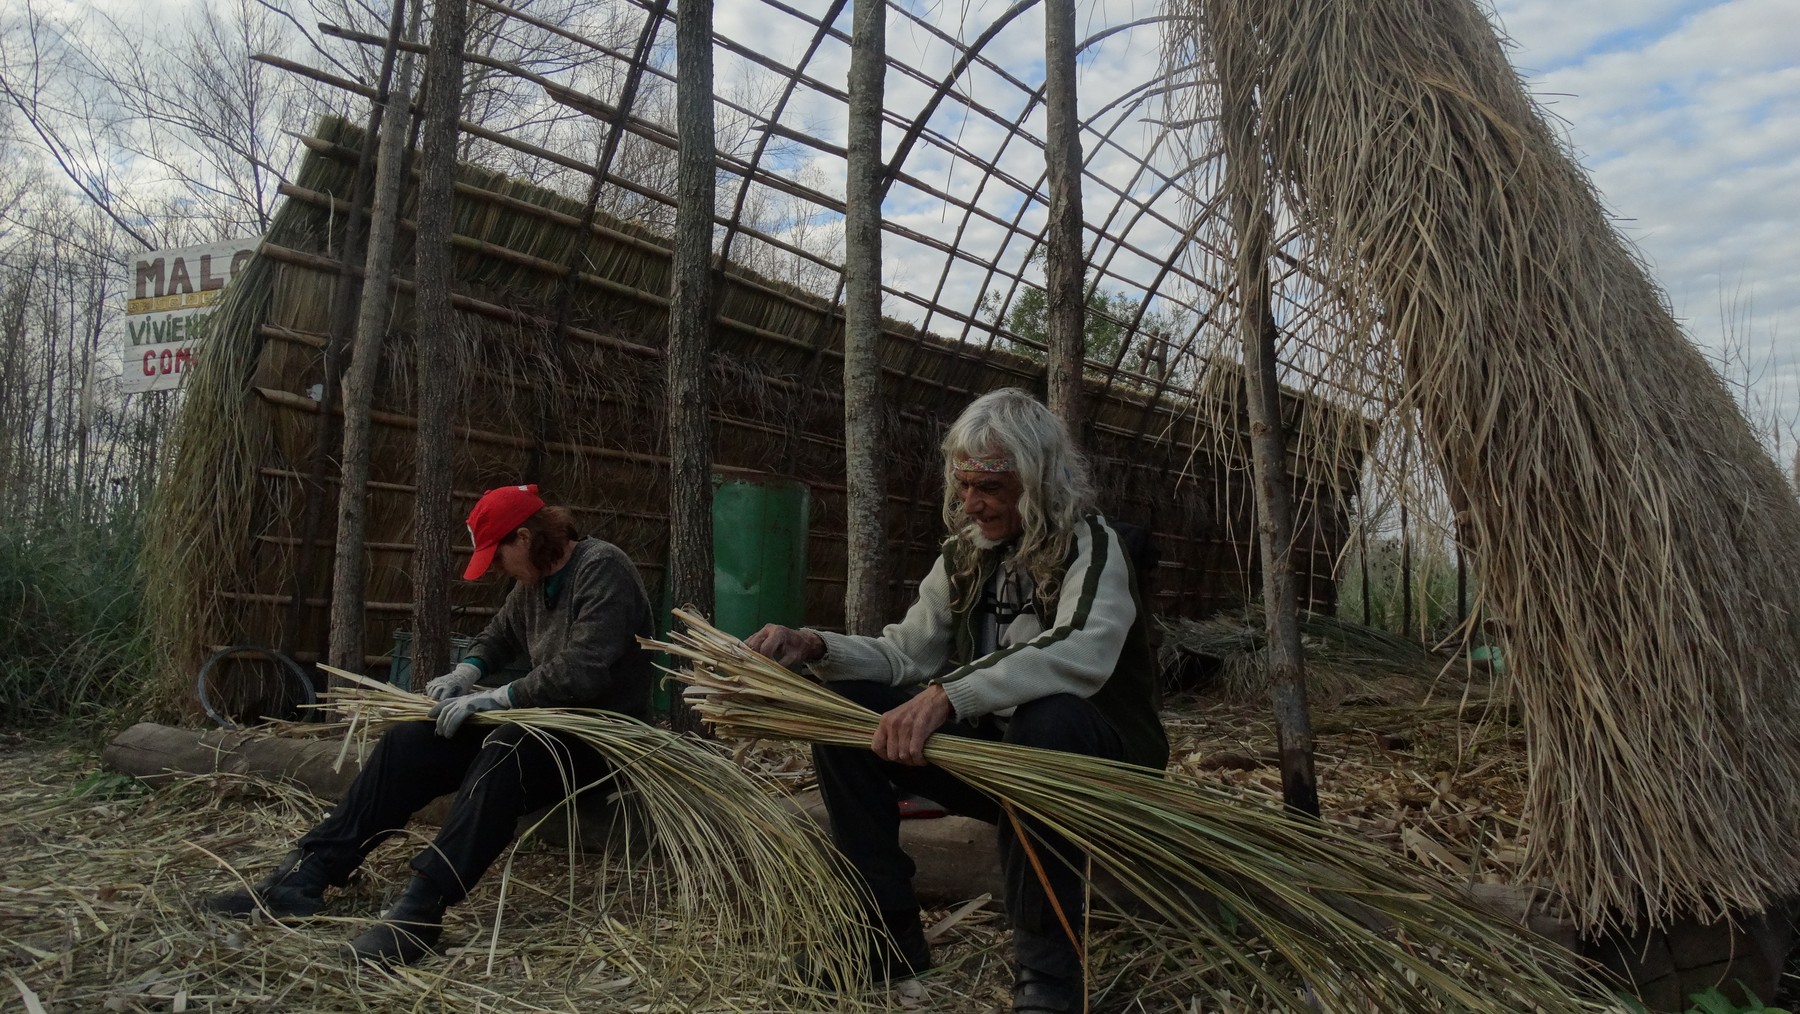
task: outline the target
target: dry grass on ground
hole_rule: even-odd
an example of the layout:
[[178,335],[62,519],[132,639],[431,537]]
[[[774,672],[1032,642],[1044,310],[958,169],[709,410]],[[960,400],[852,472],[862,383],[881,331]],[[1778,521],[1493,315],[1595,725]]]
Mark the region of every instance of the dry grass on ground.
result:
[[[231,867],[256,878],[323,809],[310,795],[236,777],[194,777],[156,791],[98,771],[91,754],[16,738],[0,748],[0,931],[12,976],[4,985],[8,1006],[29,992],[49,1011],[425,1011],[764,1010],[769,1002],[753,984],[709,981],[705,973],[706,941],[672,939],[653,919],[605,919],[603,898],[646,889],[649,873],[586,856],[572,888],[566,851],[545,845],[522,845],[450,916],[447,956],[397,974],[351,970],[337,949],[398,890],[415,843],[390,842],[322,918],[291,926],[226,921],[197,912],[194,899],[232,884]],[[1503,879],[1524,845],[1516,816],[1523,789],[1523,736],[1501,716],[1431,704],[1423,709],[1345,705],[1319,713],[1319,769],[1326,808],[1377,838],[1464,875]],[[1173,702],[1168,717],[1176,765],[1192,776],[1280,798],[1268,719],[1256,707],[1189,697]],[[1010,982],[997,902],[957,918],[936,941],[940,967],[921,982],[925,996],[871,996],[876,1005],[970,1012],[1002,1009]],[[1126,933],[1099,936],[1093,964],[1104,1010],[1199,1011],[1171,969],[1151,968]],[[797,790],[809,781],[802,750],[786,744],[739,749],[740,762]],[[816,1009],[839,1008],[821,997]]]

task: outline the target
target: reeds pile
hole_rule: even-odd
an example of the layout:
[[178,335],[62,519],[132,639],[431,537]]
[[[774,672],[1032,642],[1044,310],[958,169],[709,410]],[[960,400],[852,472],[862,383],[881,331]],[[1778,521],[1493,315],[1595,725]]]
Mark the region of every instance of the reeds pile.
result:
[[[1218,791],[1119,762],[939,735],[926,743],[928,760],[1001,801],[1007,812],[1032,817],[1059,831],[1088,852],[1090,885],[1110,877],[1169,926],[1147,936],[1179,963],[1210,963],[1209,999],[1231,1009],[1361,1011],[1494,1011],[1602,1009],[1604,994],[1565,952],[1455,901],[1452,886],[1347,833]],[[691,684],[688,696],[703,719],[727,736],[867,747],[879,716],[778,665],[691,614],[676,610],[688,629],[652,646],[693,664],[675,675]],[[1128,909],[1124,898],[1108,898],[1115,912]]]
[[[812,1007],[826,997],[850,996],[858,990],[866,960],[866,923],[851,881],[833,867],[833,852],[813,825],[782,806],[777,796],[701,741],[597,709],[526,709],[481,713],[471,720],[520,727],[533,735],[570,737],[604,757],[612,773],[594,785],[569,785],[569,801],[544,818],[569,821],[569,841],[576,841],[574,799],[589,792],[618,797],[618,812],[639,824],[637,837],[649,842],[643,863],[651,873],[636,899],[622,899],[693,945],[681,967],[662,970],[669,988],[728,982],[786,1003]],[[433,701],[326,666],[332,675],[357,685],[327,694],[327,703],[344,711],[353,727],[375,730],[395,722],[424,720]],[[612,917],[607,898],[590,915],[598,921]],[[581,878],[570,851],[569,892]]]
[[[1466,667],[1446,656],[1429,651],[1410,639],[1330,616],[1302,610],[1300,620],[1309,702],[1330,706],[1349,700],[1398,704],[1423,700],[1440,677],[1466,671]],[[1178,667],[1181,656],[1192,656],[1217,664],[1220,695],[1232,700],[1267,699],[1267,629],[1260,603],[1243,609],[1223,611],[1201,622],[1174,617],[1158,618],[1162,633],[1158,666],[1166,673]]]
[[1510,67],[1495,29],[1472,0],[1173,0],[1168,64],[1192,83],[1196,138],[1217,110],[1253,102],[1257,156],[1266,168],[1286,254],[1305,253],[1308,282],[1287,285],[1278,315],[1321,381],[1380,404],[1391,424],[1412,429],[1454,508],[1482,590],[1481,610],[1498,621],[1531,746],[1529,875],[1549,880],[1589,928],[1756,911],[1800,888],[1800,682],[1792,676],[1800,622],[1800,507],[1707,360],[1685,335],[1638,255],[1615,229],[1598,193]]

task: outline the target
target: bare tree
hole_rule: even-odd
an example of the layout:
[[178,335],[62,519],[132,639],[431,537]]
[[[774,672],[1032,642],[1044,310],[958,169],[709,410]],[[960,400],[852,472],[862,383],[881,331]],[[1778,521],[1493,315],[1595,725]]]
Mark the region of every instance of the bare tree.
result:
[[[158,396],[138,397],[129,406],[117,392],[117,358],[107,336],[123,302],[116,265],[132,242],[101,210],[43,182],[54,177],[34,166],[25,153],[0,147],[21,186],[0,188],[0,433],[0,525],[85,524],[111,515],[115,504],[114,489],[135,496],[148,472],[141,436],[143,415],[156,407]],[[120,454],[121,441],[132,445]]]
[[434,0],[430,51],[427,58],[415,276],[418,424],[416,466],[415,542],[413,583],[415,636],[413,665],[422,675],[441,671],[449,665],[449,595],[452,472],[451,431],[458,319],[450,303],[457,141],[468,0]]
[[[710,397],[706,382],[713,312],[712,223],[715,197],[712,37],[712,0],[682,0],[677,19],[678,100],[681,149],[666,382],[671,477],[670,512],[669,586],[674,604],[691,606],[710,616],[714,603],[713,574]],[[700,724],[694,712],[678,702],[672,716],[678,728],[699,731]]]
[[[362,667],[364,654],[365,518],[371,449],[371,410],[391,312],[397,226],[411,130],[413,54],[409,51],[401,58],[382,112],[361,300],[343,392],[343,431],[329,645],[333,665],[354,671]],[[416,13],[409,30],[416,32],[418,19]]]
[[[1268,649],[1268,676],[1277,732],[1285,806],[1295,812],[1317,817],[1320,812],[1314,761],[1314,741],[1307,700],[1292,557],[1295,538],[1294,510],[1275,353],[1276,326],[1272,313],[1268,263],[1271,252],[1267,176],[1256,128],[1255,100],[1245,83],[1222,97],[1220,121],[1226,156],[1225,178],[1237,241],[1238,324],[1245,372]],[[1240,54],[1222,48],[1220,63]],[[1243,81],[1221,72],[1223,81]]]
[[284,50],[292,36],[284,19],[253,0],[205,0],[177,25],[149,24],[145,12],[116,16],[98,8],[46,8],[29,0],[0,23],[5,42],[0,65],[0,96],[19,111],[69,182],[146,248],[252,234],[267,230],[280,183],[289,175],[299,151],[281,131],[300,127],[311,101],[293,78],[248,58],[258,52]]
[[100,134],[116,117],[106,115],[110,102],[82,87],[74,70],[84,62],[85,53],[65,25],[52,20],[31,0],[0,18],[0,95],[28,129],[31,138],[75,189],[145,249],[155,247],[161,240],[146,230],[146,205],[132,195],[110,144]]

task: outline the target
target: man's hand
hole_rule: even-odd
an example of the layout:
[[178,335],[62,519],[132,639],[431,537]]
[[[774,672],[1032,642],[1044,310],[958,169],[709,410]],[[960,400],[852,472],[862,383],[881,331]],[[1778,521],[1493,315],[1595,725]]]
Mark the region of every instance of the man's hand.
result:
[[460,662],[447,674],[434,678],[425,685],[424,692],[435,701],[442,701],[467,694],[480,677],[482,670],[470,662]]
[[926,740],[954,716],[954,709],[942,685],[933,684],[902,705],[883,714],[872,742],[873,752],[882,759],[911,766],[925,766],[924,748]]
[[490,689],[476,694],[455,697],[436,703],[427,716],[436,721],[436,733],[443,738],[453,738],[469,716],[476,713],[510,709],[513,705],[510,685]]
[[825,656],[826,647],[822,637],[814,631],[790,628],[777,624],[768,624],[747,639],[746,646],[752,650],[771,658],[783,666],[791,668],[799,664],[816,660]]

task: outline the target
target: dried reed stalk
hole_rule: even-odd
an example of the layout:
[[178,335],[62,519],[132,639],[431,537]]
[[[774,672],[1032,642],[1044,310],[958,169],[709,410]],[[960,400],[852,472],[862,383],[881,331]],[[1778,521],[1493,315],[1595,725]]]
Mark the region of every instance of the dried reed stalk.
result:
[[[1171,926],[1148,936],[1178,961],[1208,960],[1238,1006],[1254,996],[1254,1009],[1307,1011],[1315,1000],[1332,1011],[1493,1011],[1604,1009],[1603,992],[1565,951],[1471,909],[1454,896],[1454,887],[1360,838],[1223,792],[1123,764],[1073,754],[939,735],[927,742],[927,759],[984,792],[1062,832],[1089,854],[1095,871],[1109,875]],[[676,610],[688,630],[651,646],[693,663],[678,673],[698,713],[726,736],[868,746],[879,716],[755,653],[695,615]]]

